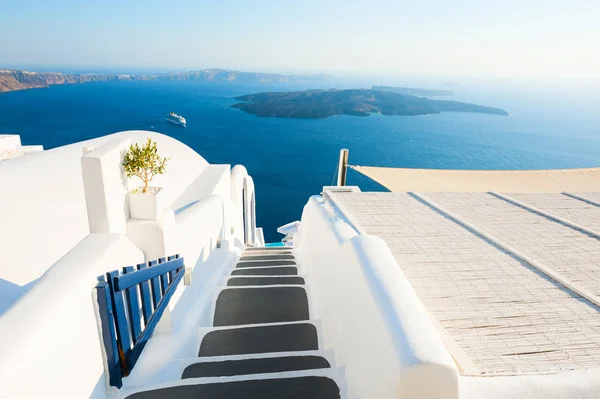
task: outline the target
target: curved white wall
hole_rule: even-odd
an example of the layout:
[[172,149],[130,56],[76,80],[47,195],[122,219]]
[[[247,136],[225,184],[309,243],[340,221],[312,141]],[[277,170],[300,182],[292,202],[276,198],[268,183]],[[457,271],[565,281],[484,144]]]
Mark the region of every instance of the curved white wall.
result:
[[243,208],[243,187],[245,179],[248,175],[248,173],[245,167],[241,165],[235,165],[231,171],[231,209],[230,213],[231,215],[230,224],[233,228],[233,235],[238,242],[244,244],[244,231]]
[[143,254],[124,235],[94,234],[89,236],[62,258],[43,275],[37,284],[0,318],[0,398],[34,398],[57,397],[79,399],[89,397],[96,385],[102,381],[103,364],[92,301],[92,291],[96,284],[96,277],[121,266],[143,262]]
[[251,176],[245,176],[243,183],[243,199],[244,221],[245,243],[247,245],[253,246],[257,245],[256,228],[255,193],[254,184]]
[[0,217],[3,227],[0,231],[0,277],[22,286],[37,278],[50,266],[86,236],[89,232],[87,214],[82,184],[80,163],[81,149],[77,146],[68,146],[0,163],[0,185],[3,189],[0,199]]
[[358,234],[343,220],[332,206],[320,197],[312,197],[305,207],[295,246],[303,272],[309,275],[311,301],[314,317],[321,319],[325,349],[334,349],[337,365],[345,368],[349,391],[352,396],[364,399],[397,398],[432,399],[458,399],[458,372],[426,312],[386,245],[380,238]]
[[176,200],[186,188],[208,164],[200,155],[179,141],[158,133],[145,131],[126,131],[46,151],[36,154],[0,163],[0,186],[4,188],[0,200],[0,219],[3,227],[0,231],[0,279],[22,286],[34,280],[85,237],[89,234],[88,220],[82,180],[81,161],[83,147],[95,148],[111,140],[120,138],[142,143],[149,137],[158,142],[159,154],[170,158],[166,175],[157,176],[151,184],[167,187],[164,200],[167,205]]

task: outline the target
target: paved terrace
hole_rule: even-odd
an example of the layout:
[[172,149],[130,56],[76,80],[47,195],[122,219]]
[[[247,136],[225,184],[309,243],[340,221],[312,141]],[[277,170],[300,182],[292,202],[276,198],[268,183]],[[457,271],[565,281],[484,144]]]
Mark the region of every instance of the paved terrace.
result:
[[377,235],[386,241],[402,269],[435,321],[448,348],[464,375],[489,376],[554,373],[559,371],[598,368],[600,364],[600,208],[599,193],[561,194],[429,193],[334,193],[333,198],[349,219],[367,234]]

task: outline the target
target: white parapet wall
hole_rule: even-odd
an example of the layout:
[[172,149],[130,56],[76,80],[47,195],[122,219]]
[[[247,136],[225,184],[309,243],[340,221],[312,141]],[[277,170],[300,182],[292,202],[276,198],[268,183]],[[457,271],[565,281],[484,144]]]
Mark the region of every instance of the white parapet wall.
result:
[[45,397],[88,398],[97,386],[103,386],[103,364],[91,296],[96,282],[96,277],[120,266],[143,262],[143,255],[128,238],[122,235],[110,234],[92,234],[87,237],[46,272],[37,284],[0,318],[0,398],[41,398]]
[[241,165],[236,165],[231,172],[231,218],[230,222],[232,234],[239,242],[253,246],[258,244],[256,226],[255,193],[253,179],[248,173],[245,167]]
[[428,315],[384,242],[377,237],[360,235],[350,226],[333,204],[320,197],[312,197],[304,208],[300,228],[294,243],[303,271],[310,275],[310,294],[315,318],[321,319],[325,349],[333,349],[337,365],[345,368],[350,396],[364,399],[397,398],[432,399],[454,399],[459,397],[458,371]]
[[[22,157],[3,162],[0,168],[0,186],[4,188],[0,197],[0,219],[3,227],[0,231],[0,283],[9,287],[16,295],[0,296],[0,300],[13,301],[33,285],[42,274],[90,233],[90,219],[96,232],[125,232],[126,205],[125,200],[126,192],[115,152],[109,150],[117,145],[121,149],[128,142],[142,143],[148,138],[157,141],[160,155],[170,158],[166,175],[157,176],[153,181],[155,185],[165,187],[165,205],[180,207],[218,191],[228,202],[229,196],[228,179],[222,165],[210,165],[197,153],[179,141],[159,133],[144,131],[129,131],[114,134],[45,151],[33,156]],[[96,171],[86,169],[85,176],[93,179],[86,182],[89,198],[93,202],[88,209],[84,187],[82,163],[95,162]],[[218,169],[219,174],[204,190],[204,181],[198,178],[214,168]],[[132,188],[139,184],[134,180],[127,182],[128,188]],[[0,309],[7,307],[10,303],[0,303]]]
[[231,222],[230,220],[231,228],[230,232],[240,243],[244,243],[244,231],[243,202],[243,188],[244,180],[248,173],[245,167],[241,165],[237,165],[231,169]]

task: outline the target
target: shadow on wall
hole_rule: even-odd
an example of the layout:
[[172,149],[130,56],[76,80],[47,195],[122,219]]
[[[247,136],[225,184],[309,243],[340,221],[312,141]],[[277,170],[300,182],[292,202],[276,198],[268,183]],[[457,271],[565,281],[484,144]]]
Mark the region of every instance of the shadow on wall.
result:
[[38,279],[36,279],[22,286],[16,284],[4,279],[0,278],[0,316],[6,311],[23,295],[31,289]]

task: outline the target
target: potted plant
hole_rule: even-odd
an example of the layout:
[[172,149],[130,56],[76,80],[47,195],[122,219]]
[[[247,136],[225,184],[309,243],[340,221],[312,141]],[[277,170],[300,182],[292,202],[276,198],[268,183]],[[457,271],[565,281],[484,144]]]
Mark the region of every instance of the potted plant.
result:
[[129,149],[125,154],[122,161],[122,165],[125,173],[128,178],[137,177],[142,181],[143,185],[129,193],[129,197],[130,217],[140,219],[150,219],[155,220],[159,217],[162,210],[159,201],[159,194],[162,188],[160,187],[150,187],[149,184],[154,176],[166,173],[166,164],[169,158],[161,158],[158,153],[156,142],[148,138],[145,144],[140,147],[137,143],[130,145]]

